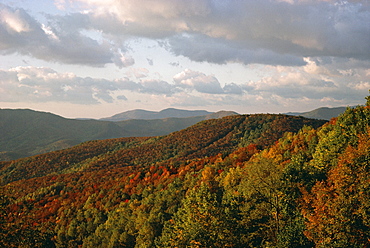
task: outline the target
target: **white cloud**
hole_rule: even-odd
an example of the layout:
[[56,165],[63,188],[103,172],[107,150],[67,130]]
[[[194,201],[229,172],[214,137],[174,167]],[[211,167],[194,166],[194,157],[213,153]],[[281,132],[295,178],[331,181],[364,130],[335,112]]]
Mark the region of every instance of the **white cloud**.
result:
[[17,10],[13,12],[8,10],[9,9],[1,9],[0,12],[0,20],[2,24],[6,26],[8,31],[11,32],[21,33],[22,32],[28,32],[31,30],[29,25],[27,21],[23,17],[24,13],[20,10]]
[[[354,88],[358,90],[365,91],[370,89],[370,80],[367,82],[363,82],[361,81],[360,83],[356,84],[352,84]],[[351,84],[350,85],[351,87]]]
[[206,75],[203,73],[187,69],[179,73],[173,77],[174,81],[176,84],[176,86],[184,89],[195,90],[201,93],[216,94],[220,94],[224,93],[224,92],[221,87],[219,81],[215,77],[210,75]]
[[43,24],[42,25],[41,27],[42,29],[45,33],[45,34],[49,36],[49,38],[54,40],[56,41],[60,41],[56,34],[53,32],[52,28],[47,26]]
[[361,102],[363,98],[367,93],[366,87],[370,79],[366,73],[368,62],[363,62],[361,67],[359,62],[355,68],[345,72],[340,68],[350,68],[353,63],[352,60],[329,60],[324,63],[322,60],[317,60],[314,58],[307,58],[308,65],[300,67],[269,66],[267,69],[270,75],[262,78],[261,80],[246,83],[245,88],[248,94],[261,96],[265,95],[264,99],[273,95],[278,96],[282,99],[309,99],[313,100],[332,99],[336,101],[340,101],[345,105],[350,102],[356,101]]
[[133,88],[134,84],[126,80],[116,81],[110,81],[102,79],[82,78],[70,73],[59,73],[49,68],[25,67],[18,67],[7,71],[3,70],[0,71],[2,78],[0,82],[0,86],[2,93],[2,102],[48,102],[52,101],[59,102],[67,102],[83,104],[95,104],[101,101],[112,102],[111,92],[120,89],[129,88]]

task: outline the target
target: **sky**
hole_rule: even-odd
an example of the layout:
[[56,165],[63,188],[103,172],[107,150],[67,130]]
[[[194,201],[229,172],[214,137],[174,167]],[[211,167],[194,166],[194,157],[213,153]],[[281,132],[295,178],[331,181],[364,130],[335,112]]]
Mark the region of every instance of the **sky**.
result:
[[370,88],[370,0],[339,1],[335,0],[0,0],[0,108],[26,108],[54,113],[69,118],[102,118],[133,109],[142,109],[156,111],[168,108],[215,111],[226,110],[242,113],[280,113],[309,111],[319,107],[351,106],[364,104]]

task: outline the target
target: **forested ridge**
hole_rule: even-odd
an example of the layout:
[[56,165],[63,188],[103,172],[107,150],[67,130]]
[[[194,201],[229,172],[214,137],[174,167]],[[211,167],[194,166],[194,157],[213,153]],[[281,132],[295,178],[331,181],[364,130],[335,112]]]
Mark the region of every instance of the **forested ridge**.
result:
[[209,112],[166,109],[159,117],[165,117],[166,113],[181,116],[181,115],[188,116],[192,114],[197,116],[186,117],[155,119],[134,119],[119,121],[108,121],[88,119],[79,120],[77,119],[68,119],[54,114],[26,109],[0,109],[0,130],[3,132],[0,140],[0,161],[13,160],[63,149],[68,148],[86,141],[110,139],[124,137],[140,137],[165,135],[186,128],[203,120],[220,118],[225,116],[237,114],[235,112],[225,111],[221,111],[201,116],[200,114]]
[[230,116],[225,118],[204,121],[188,128],[165,136],[133,138],[124,138],[86,142],[71,148],[17,160],[0,163],[1,196],[0,225],[0,246],[5,247],[370,247],[370,176],[369,172],[370,136],[370,98],[366,105],[347,109],[342,115],[327,122],[293,116],[264,114]]

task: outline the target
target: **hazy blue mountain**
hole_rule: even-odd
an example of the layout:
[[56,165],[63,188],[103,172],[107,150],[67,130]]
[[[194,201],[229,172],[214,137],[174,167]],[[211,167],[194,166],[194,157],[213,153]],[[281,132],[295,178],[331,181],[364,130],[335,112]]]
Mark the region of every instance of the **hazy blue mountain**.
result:
[[154,119],[173,118],[173,117],[180,118],[188,117],[201,116],[207,115],[213,113],[203,110],[184,110],[172,108],[167,108],[169,109],[165,109],[158,112],[154,111],[150,111],[139,109],[127,111],[114,115],[113,116],[100,119],[100,120],[113,121],[118,121],[134,119],[150,120]]
[[346,107],[336,107],[334,108],[322,107],[311,111],[305,112],[290,112],[286,113],[287,115],[302,116],[308,118],[321,119],[325,120],[329,120],[334,117],[336,117],[341,114],[346,110]]

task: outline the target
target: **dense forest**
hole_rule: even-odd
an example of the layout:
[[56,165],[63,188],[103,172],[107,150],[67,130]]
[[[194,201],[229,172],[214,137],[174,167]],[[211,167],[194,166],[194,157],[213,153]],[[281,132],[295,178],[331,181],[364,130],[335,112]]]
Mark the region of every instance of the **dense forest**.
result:
[[328,122],[293,116],[265,114],[239,115],[204,121],[185,129],[165,136],[115,139],[86,142],[67,149],[12,161],[0,162],[0,247],[279,247],[370,247],[370,128],[370,96],[365,105],[347,109],[344,113]]

